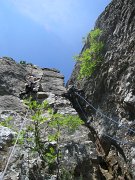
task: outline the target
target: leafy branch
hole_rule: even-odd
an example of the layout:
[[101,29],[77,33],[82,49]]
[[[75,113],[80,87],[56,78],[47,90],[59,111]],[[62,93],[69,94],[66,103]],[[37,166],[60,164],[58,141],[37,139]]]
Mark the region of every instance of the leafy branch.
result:
[[102,31],[101,30],[97,28],[97,29],[91,31],[89,34],[88,39],[89,44],[90,42],[90,47],[84,50],[80,55],[76,56],[75,57],[76,60],[80,62],[80,70],[78,78],[81,79],[85,77],[89,77],[94,71],[99,63],[101,62],[103,58],[102,57],[102,53],[104,45],[102,41],[99,41],[99,37],[102,33]]

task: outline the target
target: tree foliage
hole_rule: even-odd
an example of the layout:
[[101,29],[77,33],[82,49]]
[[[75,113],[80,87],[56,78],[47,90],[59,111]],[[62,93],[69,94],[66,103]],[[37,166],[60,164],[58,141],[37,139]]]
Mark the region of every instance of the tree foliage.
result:
[[[22,148],[29,149],[29,159],[30,159],[38,154],[40,158],[42,161],[42,168],[48,169],[47,173],[52,174],[56,174],[58,180],[63,179],[67,174],[70,175],[70,176],[67,180],[71,179],[71,176],[72,176],[68,170],[62,166],[62,158],[64,158],[62,151],[63,137],[65,136],[65,132],[72,133],[81,125],[84,124],[82,120],[76,115],[65,115],[58,113],[54,113],[54,111],[49,105],[47,101],[43,101],[42,103],[39,103],[31,98],[27,100],[24,100],[25,105],[27,105],[30,112],[30,118],[31,120],[26,123],[26,127],[22,129],[20,134],[18,138],[18,143]],[[11,127],[11,123],[9,122],[13,119],[11,116],[7,118],[2,123],[1,121],[0,126],[5,126],[14,129],[14,127]],[[16,141],[15,138],[14,141]]]
[[19,63],[23,65],[24,65],[28,64],[25,62],[27,61],[21,60]]
[[102,51],[104,46],[102,41],[99,41],[99,37],[102,33],[102,31],[101,30],[97,28],[98,29],[93,30],[89,33],[88,40],[86,40],[90,43],[90,47],[86,49],[79,55],[75,57],[76,60],[80,62],[80,70],[78,78],[80,79],[85,77],[89,77],[94,71],[97,66],[102,60],[103,59],[102,56]]
[[[54,165],[55,163],[57,174],[57,179],[60,179],[61,173],[60,174],[61,160],[62,155],[61,152],[61,148],[62,140],[64,135],[63,132],[64,132],[66,128],[70,133],[76,130],[79,126],[83,124],[83,121],[76,115],[63,115],[58,113],[54,113],[53,109],[51,109],[47,101],[45,101],[41,104],[36,101],[31,101],[25,100],[25,104],[28,105],[32,113],[31,120],[32,118],[33,123],[28,126],[27,129],[27,134],[35,133],[34,134],[34,136],[27,138],[27,145],[28,143],[32,145],[31,147],[32,151],[38,153],[43,162],[44,162],[45,166],[47,166],[51,169]],[[42,137],[43,131],[43,129],[50,129],[50,134],[48,131],[48,133],[44,139],[48,139],[46,143],[44,142]],[[44,116],[45,111],[47,111],[49,116],[48,117]],[[24,137],[26,138],[26,134]]]

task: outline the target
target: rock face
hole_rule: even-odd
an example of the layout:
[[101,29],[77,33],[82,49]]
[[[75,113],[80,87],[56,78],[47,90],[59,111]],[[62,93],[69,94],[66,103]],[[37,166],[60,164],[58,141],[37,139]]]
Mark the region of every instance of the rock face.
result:
[[0,62],[0,91],[0,95],[19,95],[20,91],[24,91],[23,90],[25,87],[25,77],[27,73],[26,69],[22,66],[19,64],[17,65],[14,60],[2,59],[1,57]]
[[[13,140],[17,135],[19,130],[24,122],[23,130],[27,130],[28,124],[31,128],[33,122],[30,115],[34,113],[29,110],[28,106],[23,104],[23,99],[31,96],[35,100],[41,103],[47,100],[50,107],[56,112],[62,115],[76,115],[78,113],[85,123],[85,126],[81,126],[74,132],[69,131],[69,129],[63,128],[60,147],[61,149],[61,159],[62,167],[66,167],[69,172],[63,172],[63,177],[60,179],[75,180],[128,180],[135,179],[135,88],[135,0],[113,0],[99,17],[96,23],[96,28],[100,28],[103,32],[99,39],[103,41],[105,46],[103,53],[104,59],[91,76],[81,80],[77,79],[80,67],[79,63],[77,63],[68,84],[68,92],[64,86],[63,76],[56,69],[40,68],[34,65],[23,64],[17,64],[13,59],[5,58],[0,58],[0,149],[0,180],[43,180],[59,180],[56,176],[56,163],[46,166],[43,162],[40,151],[32,154],[30,150],[31,147],[28,141],[34,136],[33,132],[27,133],[29,136],[22,146],[17,142],[15,150],[9,162],[8,167],[4,174],[4,171],[14,144]],[[45,148],[52,147],[58,148],[56,141],[48,142],[48,134],[52,134],[55,130],[48,127],[51,112],[44,111],[42,117],[47,117],[47,121],[43,125],[41,122],[41,138]],[[86,43],[82,51],[88,47],[90,43]]]
[[28,76],[32,74],[33,75],[40,79],[40,90],[43,92],[52,92],[56,94],[61,95],[65,91],[63,79],[64,79],[64,76],[60,74],[58,70],[54,69],[43,68],[43,69],[36,67],[36,66],[16,64],[17,63],[13,60],[9,60],[5,58],[1,58],[0,61],[0,83],[1,87],[0,91],[0,95],[9,95],[18,96],[19,98],[20,93],[25,91],[25,85],[28,79]]
[[[43,161],[41,157],[38,153],[33,154],[33,153],[30,149],[29,144],[27,140],[21,145],[23,143],[17,143],[14,151],[10,159],[9,158],[11,153],[14,146],[14,139],[18,134],[20,129],[23,124],[23,129],[25,132],[29,124],[32,127],[33,122],[31,118],[31,112],[27,105],[24,105],[23,99],[31,97],[36,100],[41,104],[45,99],[53,110],[55,112],[62,115],[71,115],[76,116],[77,114],[76,110],[72,106],[69,100],[62,96],[66,93],[66,89],[64,86],[64,78],[58,70],[54,69],[42,68],[42,69],[36,66],[27,64],[20,64],[16,63],[13,59],[5,58],[0,58],[0,126],[0,180],[26,180],[45,179],[56,180],[56,172],[54,166],[54,171],[47,166],[43,165]],[[79,162],[84,158],[92,156],[91,148],[92,142],[88,138],[88,128],[82,126],[74,132],[71,132],[64,127],[62,130],[61,145],[63,157],[61,161],[63,168],[65,167],[74,174],[74,170]],[[43,111],[43,116],[48,120],[43,124],[41,126],[41,137],[44,144],[45,148],[56,146],[56,141],[48,141],[48,136],[54,134],[55,128],[48,127],[48,123],[50,118],[50,115],[48,111]],[[29,133],[29,138],[33,138],[35,136],[33,132]],[[21,141],[25,138],[21,139],[23,131],[21,132],[19,141]],[[8,161],[9,161],[8,168],[4,171]]]
[[[84,93],[83,97],[92,104],[95,108],[94,110],[91,106],[86,105],[86,101],[82,106],[84,111],[88,117],[93,117],[93,122],[91,125],[97,129],[99,140],[107,142],[104,137],[108,137],[109,141],[115,141],[123,150],[127,160],[127,164],[131,167],[127,170],[132,171],[133,179],[135,178],[134,169],[135,165],[134,161],[135,155],[134,156],[135,134],[135,130],[134,126],[135,122],[135,0],[113,0],[106,8],[104,12],[100,15],[96,22],[95,28],[99,28],[102,30],[102,34],[99,39],[102,40],[105,46],[103,53],[104,59],[101,64],[90,77],[79,80],[77,78],[79,73],[80,67],[79,63],[76,64],[70,79],[68,82],[68,86],[71,85],[75,85],[76,88],[82,89]],[[124,171],[124,162],[116,154],[119,148],[115,147],[115,153],[113,148],[108,151],[109,154],[105,156],[106,161],[112,170],[112,167],[116,167],[114,163],[118,164],[120,162],[119,168]],[[119,179],[120,177],[124,179],[129,179],[132,177],[126,177],[126,173],[121,171],[119,175],[115,172],[113,173],[108,169],[103,168],[102,171],[105,179]],[[86,43],[82,51],[90,45]],[[107,145],[100,142],[103,149]],[[84,100],[80,99],[80,104]],[[77,110],[82,116],[82,112]],[[113,160],[110,159],[113,154]],[[108,173],[109,177],[106,177]],[[115,145],[110,145],[113,147]]]

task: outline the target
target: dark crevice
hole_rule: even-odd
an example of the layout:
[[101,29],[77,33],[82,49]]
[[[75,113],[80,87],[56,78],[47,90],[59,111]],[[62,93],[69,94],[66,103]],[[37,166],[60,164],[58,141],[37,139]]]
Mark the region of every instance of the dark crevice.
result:
[[108,169],[109,165],[110,164],[106,164],[108,163],[100,156],[98,156],[99,165],[100,165],[102,169],[107,170],[109,170],[109,167]]

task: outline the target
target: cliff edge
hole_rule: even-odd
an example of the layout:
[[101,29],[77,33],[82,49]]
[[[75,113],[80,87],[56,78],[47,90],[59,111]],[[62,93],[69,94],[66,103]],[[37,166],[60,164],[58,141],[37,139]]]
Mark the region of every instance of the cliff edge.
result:
[[[98,66],[90,77],[84,78],[78,81],[78,75],[80,70],[80,66],[79,62],[77,62],[67,86],[74,85],[76,89],[80,89],[83,91],[84,97],[90,104],[88,104],[82,99],[80,99],[80,103],[83,102],[82,106],[85,113],[88,118],[92,117],[93,121],[92,120],[91,125],[95,127],[95,129],[98,133],[100,139],[106,139],[102,137],[104,136],[116,141],[124,151],[125,155],[130,166],[129,170],[130,169],[135,176],[134,170],[135,166],[135,133],[134,129],[135,119],[135,0],[113,0],[106,8],[104,12],[100,15],[96,22],[95,27],[102,30],[102,35],[98,38],[104,43],[103,58],[102,63]],[[81,53],[90,46],[87,42],[83,48]],[[77,111],[82,115],[83,114],[81,110]],[[107,146],[107,141],[103,146],[103,147]]]

